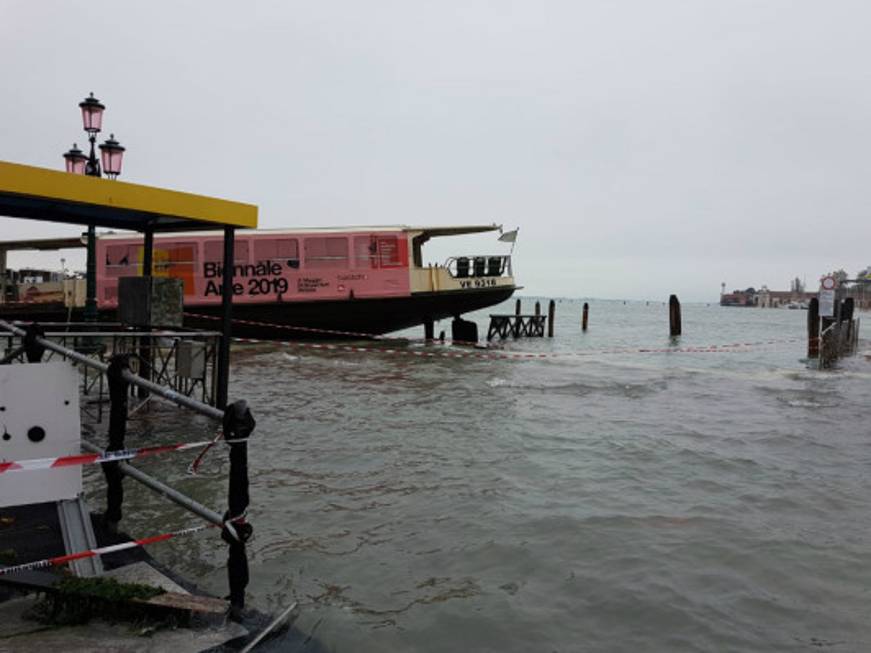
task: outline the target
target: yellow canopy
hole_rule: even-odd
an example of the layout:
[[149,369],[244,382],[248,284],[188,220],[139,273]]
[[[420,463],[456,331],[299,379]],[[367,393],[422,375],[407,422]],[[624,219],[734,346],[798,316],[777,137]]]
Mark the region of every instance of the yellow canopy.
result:
[[0,161],[0,216],[32,219],[142,231],[148,228],[158,231],[213,229],[220,227],[256,228],[258,209],[253,205],[159,188]]

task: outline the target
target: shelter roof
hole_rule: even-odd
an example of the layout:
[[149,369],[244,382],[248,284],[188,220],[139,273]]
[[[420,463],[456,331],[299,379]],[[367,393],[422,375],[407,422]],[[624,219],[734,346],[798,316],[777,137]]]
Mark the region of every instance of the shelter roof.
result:
[[227,226],[243,228],[257,228],[257,207],[253,205],[165,189],[118,181],[72,174],[60,171],[0,161],[0,216],[30,219],[140,231],[150,227],[156,231],[165,231],[214,229]]
[[56,250],[74,248],[83,248],[87,246],[84,237],[78,237],[56,238],[34,239],[28,239],[9,241],[0,241],[0,251],[29,250],[48,250],[52,251]]

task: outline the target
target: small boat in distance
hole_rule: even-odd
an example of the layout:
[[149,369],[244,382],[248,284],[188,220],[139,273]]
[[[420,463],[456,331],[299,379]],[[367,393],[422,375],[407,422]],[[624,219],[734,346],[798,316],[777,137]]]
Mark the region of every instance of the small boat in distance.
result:
[[[516,291],[509,254],[492,254],[451,257],[441,265],[423,265],[423,247],[431,238],[472,234],[499,230],[499,225],[427,227],[397,226],[264,230],[240,230],[236,232],[233,280],[234,319],[302,328],[292,336],[324,337],[331,334],[306,331],[302,329],[381,334],[465,313],[503,302]],[[152,275],[182,279],[184,290],[185,326],[215,328],[215,320],[197,316],[220,316],[223,279],[223,233],[203,231],[154,235]],[[117,309],[119,277],[142,275],[143,237],[132,234],[106,234],[98,236],[96,247],[98,310],[109,318]],[[254,337],[287,337],[290,333],[241,323],[234,324],[234,333]],[[38,319],[39,305],[23,307],[31,319]],[[54,306],[55,312],[69,308]]]

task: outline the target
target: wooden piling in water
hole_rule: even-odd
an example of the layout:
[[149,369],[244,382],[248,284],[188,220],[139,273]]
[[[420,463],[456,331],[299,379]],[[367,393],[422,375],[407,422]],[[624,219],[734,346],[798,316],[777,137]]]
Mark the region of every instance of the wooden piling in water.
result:
[[535,307],[535,313],[536,317],[541,315],[541,311],[540,302],[536,300]]
[[519,316],[521,313],[521,299],[517,297],[515,307],[515,315]]
[[672,294],[669,299],[669,311],[670,333],[672,337],[681,335],[682,330],[681,317],[681,308],[680,303],[676,295]]
[[586,332],[588,327],[589,304],[586,301],[583,306],[582,319],[582,331]]
[[555,301],[551,299],[548,306],[548,337],[553,337],[554,335],[555,304]]
[[815,297],[810,300],[808,308],[807,326],[808,338],[808,344],[807,355],[809,359],[814,359],[819,357],[819,340],[820,330],[819,307],[819,299]]

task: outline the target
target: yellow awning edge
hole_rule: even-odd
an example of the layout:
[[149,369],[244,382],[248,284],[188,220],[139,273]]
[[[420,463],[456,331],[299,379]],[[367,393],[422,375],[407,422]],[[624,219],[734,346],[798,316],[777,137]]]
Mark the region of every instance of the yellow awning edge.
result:
[[159,217],[191,220],[216,226],[229,226],[243,228],[256,228],[258,223],[258,207],[254,205],[200,195],[119,181],[72,174],[61,171],[0,161],[0,196],[18,196],[39,199],[51,202],[69,202],[101,209],[119,209]]

